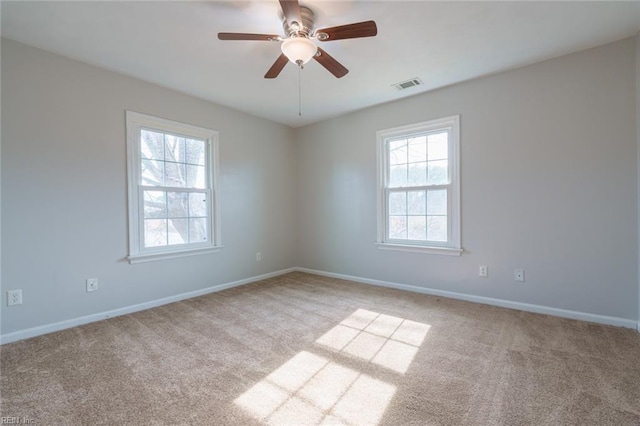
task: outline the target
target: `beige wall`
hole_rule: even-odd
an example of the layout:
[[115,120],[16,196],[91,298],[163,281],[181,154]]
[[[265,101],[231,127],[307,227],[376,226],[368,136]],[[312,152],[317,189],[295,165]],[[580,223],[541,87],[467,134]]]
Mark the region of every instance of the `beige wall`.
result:
[[[615,43],[360,111],[349,115],[298,129],[299,207],[299,267],[395,283],[626,319],[631,325],[638,317],[638,214],[635,107],[635,38],[630,38]],[[378,250],[373,244],[376,238],[376,131],[456,114],[461,114],[461,136],[462,243],[466,252],[460,257]],[[525,268],[526,282],[518,285],[513,279],[513,268]],[[478,265],[489,265],[489,279],[478,278]]]
[[[129,306],[295,266],[295,164],[293,132],[288,127],[260,119],[147,83],[87,65],[8,40],[2,39],[2,290],[23,289],[24,305],[6,309],[5,292],[2,296],[2,334]],[[221,253],[132,265],[126,262],[127,242],[125,109],[219,130],[222,234],[224,248]],[[99,277],[99,292],[85,293],[85,278]],[[262,263],[255,262],[255,254],[262,251]]]
[[[296,266],[378,280],[638,321],[640,286],[638,276],[638,180],[640,132],[636,95],[640,101],[640,73],[636,73],[636,57],[640,58],[640,44],[634,38],[372,108],[296,130],[7,40],[2,40],[2,189],[2,334],[122,308]],[[125,126],[125,108],[220,131],[223,252],[215,254],[134,265],[127,264]],[[460,258],[376,250],[375,131],[461,113],[462,133],[462,242],[466,251]],[[6,309],[5,290],[23,288],[24,305]],[[84,279],[98,276],[101,290],[86,294]],[[512,279],[514,267],[526,269],[526,283],[517,285]],[[489,279],[478,278],[478,264],[489,264]],[[255,262],[255,252],[262,251],[263,262]]]

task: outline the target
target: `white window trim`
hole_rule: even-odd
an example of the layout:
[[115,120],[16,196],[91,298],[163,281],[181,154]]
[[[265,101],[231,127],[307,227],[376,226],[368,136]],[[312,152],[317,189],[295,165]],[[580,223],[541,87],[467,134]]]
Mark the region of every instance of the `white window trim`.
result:
[[[463,251],[461,244],[460,176],[460,115],[455,115],[420,123],[383,130],[377,132],[377,235],[376,246],[380,249],[460,256]],[[424,243],[418,242],[399,242],[395,240],[390,241],[386,240],[387,214],[387,205],[385,197],[387,175],[387,153],[385,143],[387,139],[404,136],[413,133],[420,133],[448,128],[452,134],[449,146],[449,153],[451,160],[449,170],[451,180],[452,196],[448,198],[451,226],[449,230],[450,235],[447,243],[440,245],[429,242]]]
[[[128,218],[129,254],[127,258],[130,264],[218,252],[223,248],[221,241],[221,232],[217,184],[219,180],[218,147],[218,132],[208,129],[127,110],[126,115],[127,146]],[[140,246],[142,239],[141,217],[143,213],[140,208],[140,134],[141,128],[155,129],[162,131],[207,140],[207,145],[209,172],[209,190],[209,227],[211,235],[207,243],[190,244],[186,246],[155,247],[147,250]]]

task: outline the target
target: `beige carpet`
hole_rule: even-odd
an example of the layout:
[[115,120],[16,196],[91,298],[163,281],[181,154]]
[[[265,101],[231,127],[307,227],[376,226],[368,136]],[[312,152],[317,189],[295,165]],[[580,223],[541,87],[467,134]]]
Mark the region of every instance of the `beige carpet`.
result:
[[640,337],[636,331],[369,286],[300,273],[294,273],[257,283],[7,345],[1,346],[1,417],[13,416],[48,425],[142,424],[255,425],[260,424],[449,425],[640,425]]

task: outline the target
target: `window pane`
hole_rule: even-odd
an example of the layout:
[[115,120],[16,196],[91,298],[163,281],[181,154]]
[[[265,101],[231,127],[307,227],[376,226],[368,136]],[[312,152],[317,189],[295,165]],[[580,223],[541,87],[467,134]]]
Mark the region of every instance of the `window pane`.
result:
[[143,129],[141,132],[141,158],[149,159],[164,160],[164,149],[163,134]]
[[207,241],[207,237],[206,218],[198,218],[196,219],[189,219],[189,242],[194,243],[199,242],[203,242]]
[[431,241],[446,242],[447,240],[447,220],[446,216],[427,216],[427,239]]
[[187,218],[189,213],[188,208],[188,199],[189,194],[184,192],[167,192],[168,210],[168,218]]
[[390,168],[389,187],[403,187],[407,186],[407,171],[408,169],[406,164],[402,165],[391,166]]
[[378,131],[378,172],[385,178],[378,181],[378,196],[383,195],[384,203],[378,207],[378,230],[381,235],[380,243],[403,244],[419,247],[418,251],[422,251],[424,247],[445,248],[460,248],[459,183],[458,179],[459,155],[459,116],[452,116],[404,127]]
[[407,193],[408,203],[408,215],[426,215],[426,196],[425,191],[410,191]]
[[406,215],[407,211],[406,210],[406,192],[390,192],[389,195],[389,214],[394,215]]
[[186,165],[187,179],[186,183],[188,188],[198,188],[202,189],[206,188],[205,177],[205,166],[191,165]]
[[165,186],[180,187],[186,187],[185,174],[185,164],[180,163],[176,163],[166,162],[165,165]]
[[189,193],[189,217],[207,217],[207,193]]
[[447,160],[440,160],[436,161],[428,161],[428,184],[432,184],[436,185],[448,183],[448,164]]
[[408,162],[423,162],[427,160],[427,140],[426,136],[419,136],[421,137],[413,138],[409,139],[408,152]]
[[448,159],[448,132],[443,132],[441,133],[433,134],[429,135],[428,140],[428,160],[433,160]]
[[165,163],[161,161],[151,160],[141,160],[141,185],[158,186],[163,186],[164,165]]
[[214,247],[216,240],[214,221],[218,213],[211,197],[215,193],[214,168],[218,164],[217,153],[217,132],[215,131],[126,110],[127,168],[132,173],[127,173],[128,187],[132,189],[128,197],[128,216],[130,220],[129,256],[133,264],[146,253],[168,253],[181,252],[191,247]]
[[426,216],[408,216],[408,239],[415,240],[425,240],[427,232],[426,229]]
[[167,212],[166,197],[165,192],[161,191],[144,191],[144,218],[167,218]]
[[186,151],[185,159],[186,163],[202,165],[205,165],[205,141],[202,140],[186,139],[186,143],[185,147]]
[[427,184],[427,162],[421,162],[419,163],[415,163],[409,164],[408,180],[408,184],[412,186],[419,186]]
[[389,152],[389,161],[390,165],[403,164],[407,163],[407,141],[403,139],[403,140],[390,141],[388,146]]
[[185,162],[185,138],[167,134],[165,136],[165,160],[175,162]]
[[393,216],[389,215],[389,239],[407,239],[407,220],[406,216]]
[[188,242],[188,219],[170,219],[168,225],[168,241],[169,245],[184,244]]
[[432,190],[427,192],[427,215],[447,215],[447,190]]
[[167,246],[167,219],[144,219],[144,246],[148,247]]

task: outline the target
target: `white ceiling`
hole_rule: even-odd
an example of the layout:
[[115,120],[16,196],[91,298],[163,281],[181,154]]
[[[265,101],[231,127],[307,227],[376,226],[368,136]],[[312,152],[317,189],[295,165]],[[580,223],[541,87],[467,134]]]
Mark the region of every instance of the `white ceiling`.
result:
[[[378,37],[317,43],[351,71],[344,78],[337,79],[313,60],[301,72],[303,117],[298,117],[298,72],[295,65],[289,63],[276,80],[262,78],[280,53],[279,43],[252,41],[219,41],[217,32],[282,33],[278,0],[249,1],[177,2],[158,1],[64,2],[1,1],[2,36],[167,87],[293,127],[297,127],[359,109],[423,92],[477,77],[600,45],[637,34],[640,29],[640,2],[510,2],[340,1],[309,0],[301,2],[316,12],[316,29],[373,19],[378,25]],[[421,78],[425,84],[400,92],[391,85],[415,77]]]

